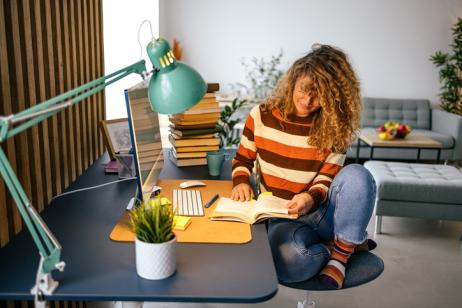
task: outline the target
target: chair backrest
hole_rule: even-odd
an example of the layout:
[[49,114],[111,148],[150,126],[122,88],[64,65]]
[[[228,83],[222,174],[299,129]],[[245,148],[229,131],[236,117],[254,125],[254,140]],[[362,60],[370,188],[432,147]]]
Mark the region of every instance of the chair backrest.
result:
[[429,100],[423,99],[395,99],[379,98],[363,97],[363,109],[361,119],[361,125],[364,127],[377,127],[388,121],[398,121],[409,125],[413,128],[427,129],[431,129],[431,112]]

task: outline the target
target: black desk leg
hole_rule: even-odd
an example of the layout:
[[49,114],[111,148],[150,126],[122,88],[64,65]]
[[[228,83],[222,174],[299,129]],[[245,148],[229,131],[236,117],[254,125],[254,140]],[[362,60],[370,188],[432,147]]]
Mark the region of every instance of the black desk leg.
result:
[[442,148],[438,148],[437,151],[437,163],[439,164],[440,163],[441,149]]
[[374,148],[372,145],[370,148],[370,160],[374,159],[373,158]]
[[360,139],[358,136],[357,140],[357,144],[356,155],[356,161],[354,161],[358,164],[359,163],[359,159],[360,143]]
[[417,150],[417,158],[416,162],[419,162],[421,153],[421,149],[419,147]]

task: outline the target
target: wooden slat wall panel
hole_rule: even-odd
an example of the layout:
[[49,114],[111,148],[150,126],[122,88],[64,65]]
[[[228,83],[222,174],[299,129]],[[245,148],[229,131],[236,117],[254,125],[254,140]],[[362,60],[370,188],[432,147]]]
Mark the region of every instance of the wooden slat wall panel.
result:
[[[95,32],[96,34],[96,42],[100,42],[103,41],[103,22],[96,22],[104,20],[103,19],[102,5],[95,5],[95,22],[94,24],[96,28]],[[95,67],[98,70],[97,73],[98,76],[104,75],[104,44],[96,44],[96,48],[97,53],[96,58],[97,61]],[[105,104],[98,103],[98,114],[99,118],[106,119],[105,109]],[[104,151],[103,146],[103,136],[99,133],[99,152]],[[104,91],[97,94],[99,96],[99,100],[105,102]]]
[[[50,98],[104,75],[102,19],[102,0],[0,0],[0,116],[16,113]],[[28,197],[39,211],[43,210],[52,197],[60,193],[104,152],[103,140],[98,129],[98,123],[105,118],[104,105],[104,92],[92,96],[81,103],[65,110],[1,144]],[[22,220],[2,179],[0,177],[0,247],[6,245],[23,227]],[[33,307],[33,302],[24,302],[0,301],[0,307]],[[83,302],[53,302],[52,307],[86,307]]]
[[[30,3],[32,20],[35,21],[35,26],[32,22],[32,34],[35,39],[35,45],[33,49],[33,55],[36,60],[35,63],[35,77],[39,78],[34,78],[39,94],[36,101],[34,100],[30,102],[32,106],[47,99],[46,89],[49,84],[49,80],[45,81],[45,69],[43,48],[44,44],[42,37],[42,26],[41,21],[43,17],[40,11],[40,0],[31,0]],[[38,125],[40,129],[41,167],[42,165],[41,171],[42,179],[47,200],[49,200],[53,197],[51,173],[50,154],[51,150],[50,141],[51,136],[48,129],[48,124],[50,120],[47,120]]]
[[[68,22],[70,34],[70,38],[71,60],[70,64],[72,76],[71,79],[72,83],[72,87],[76,87],[80,84],[79,77],[79,70],[77,54],[77,47],[78,47],[76,38],[77,26],[78,21],[76,20],[75,7],[75,2],[70,1],[68,4],[69,11],[68,16]],[[82,173],[83,168],[82,166],[83,158],[81,150],[82,148],[83,138],[81,138],[81,126],[80,115],[79,111],[82,104],[72,106],[72,118],[75,125],[74,127],[75,129],[74,133],[75,139],[82,142],[75,142],[75,147],[76,157],[75,162],[77,163],[76,170],[76,175]]]
[[[23,93],[19,93],[18,88],[25,87],[23,73],[21,69],[22,62],[20,60],[20,56],[19,54],[15,56],[14,61],[10,58],[9,68],[11,68],[6,78],[9,78],[10,72],[17,70],[16,78],[5,80],[5,91],[8,92],[6,83],[10,83],[9,88],[10,98],[4,97],[5,103],[4,102],[2,111],[5,115],[18,110],[14,107],[20,108],[25,106],[23,102],[18,104],[18,106],[14,106],[14,102],[19,98],[24,98]],[[9,220],[8,227],[9,234],[19,232],[22,223],[17,210],[15,207],[7,207],[7,212]],[[8,140],[6,144],[7,149],[6,150],[8,157],[12,157],[10,161],[13,169],[17,172],[16,164],[15,147],[14,143],[19,143],[23,146],[24,138],[24,133],[15,140],[13,141]],[[17,13],[17,6],[13,6],[4,9],[5,15],[5,31],[14,33],[12,34],[17,36],[18,31],[10,26],[11,22],[14,23],[17,18],[17,14],[9,16],[9,12]],[[4,49],[6,50],[6,56],[8,56],[9,50],[17,46],[16,40],[14,46],[11,46],[11,42],[6,36],[7,42]],[[28,176],[27,166],[25,165],[21,169],[26,171],[20,172],[18,173],[26,177]],[[26,192],[30,192],[31,187],[28,182],[24,188]],[[7,193],[5,201],[7,203],[11,203],[11,196]],[[18,157],[19,161],[24,160],[24,155],[22,152]]]
[[[2,104],[0,104],[0,112],[4,113],[7,106],[11,106],[11,95],[10,91],[9,70],[10,70],[8,60],[4,63],[2,62],[0,66],[0,92],[5,93],[6,97],[2,100]],[[7,59],[6,43],[7,41],[6,34],[5,8],[2,4],[0,7],[0,59]],[[7,243],[9,239],[9,229],[8,210],[6,206],[0,206],[0,244]],[[4,200],[4,204],[7,199],[7,193],[5,190],[5,186],[3,180],[4,179],[0,179],[0,200]],[[5,151],[5,146],[2,145],[2,146]]]
[[[71,35],[69,23],[70,22],[68,1],[63,1],[61,11],[63,12],[61,20],[61,25],[62,31],[61,36],[61,40],[64,46],[63,62],[64,76],[64,89],[71,89],[73,84],[72,71],[71,45],[70,39]],[[77,161],[75,145],[75,134],[73,133],[75,130],[74,118],[75,106],[71,108],[67,108],[64,112],[66,116],[66,131],[71,132],[68,136],[68,151],[69,155],[68,166],[70,181],[76,180],[77,168]],[[56,1],[61,3],[61,0],[56,0]]]

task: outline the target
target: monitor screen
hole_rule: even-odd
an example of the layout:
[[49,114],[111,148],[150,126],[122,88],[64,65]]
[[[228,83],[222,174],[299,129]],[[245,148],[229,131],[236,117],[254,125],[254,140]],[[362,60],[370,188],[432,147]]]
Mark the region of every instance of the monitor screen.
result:
[[132,149],[135,161],[135,168],[137,180],[137,198],[140,200],[148,200],[151,196],[153,189],[157,182],[158,176],[162,170],[164,163],[158,114],[152,110],[148,97],[148,81],[144,81],[125,91],[129,126],[132,143]]

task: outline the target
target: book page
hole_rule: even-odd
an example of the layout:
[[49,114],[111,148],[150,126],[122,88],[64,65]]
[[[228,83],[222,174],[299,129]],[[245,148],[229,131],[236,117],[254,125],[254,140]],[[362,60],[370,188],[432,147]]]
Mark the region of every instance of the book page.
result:
[[229,198],[221,197],[216,207],[214,215],[226,216],[230,217],[234,216],[239,218],[246,222],[251,223],[254,221],[255,209],[255,205],[256,201],[254,200],[243,202],[233,200]]
[[255,210],[258,214],[263,213],[269,213],[288,214],[288,209],[286,205],[289,201],[281,198],[270,195],[260,195],[256,203],[256,208]]

